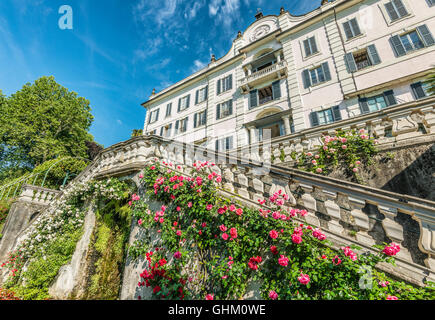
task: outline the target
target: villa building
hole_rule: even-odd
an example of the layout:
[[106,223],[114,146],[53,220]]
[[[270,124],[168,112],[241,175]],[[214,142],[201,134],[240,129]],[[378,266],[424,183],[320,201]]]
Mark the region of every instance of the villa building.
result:
[[217,61],[212,55],[211,62],[204,68],[158,93],[154,91],[148,100],[142,104],[147,110],[143,134],[154,134],[181,141],[198,144],[221,151],[243,146],[260,141],[270,134],[272,138],[351,118],[392,106],[423,98],[427,95],[427,89],[422,81],[433,70],[435,63],[435,0],[336,0],[331,2],[323,1],[319,8],[302,16],[293,16],[282,7],[278,15],[265,15],[257,12],[256,19],[243,34],[239,31],[228,53]]

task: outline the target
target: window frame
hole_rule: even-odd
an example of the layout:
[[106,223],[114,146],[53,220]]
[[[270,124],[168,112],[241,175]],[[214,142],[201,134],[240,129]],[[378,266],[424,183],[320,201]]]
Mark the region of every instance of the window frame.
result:
[[[159,108],[155,110],[152,110],[149,115],[149,120],[148,124],[151,124],[157,122],[159,117]],[[154,120],[153,121],[153,117],[154,113],[156,115]]]

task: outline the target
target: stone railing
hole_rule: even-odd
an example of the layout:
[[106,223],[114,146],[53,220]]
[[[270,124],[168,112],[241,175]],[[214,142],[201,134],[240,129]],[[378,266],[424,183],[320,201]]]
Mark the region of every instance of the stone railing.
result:
[[239,80],[239,85],[242,89],[243,92],[245,92],[249,89],[248,87],[258,80],[261,80],[266,77],[272,76],[275,74],[278,79],[285,75],[287,71],[287,63],[284,59],[274,64],[259,71],[253,73]]
[[[424,279],[435,280],[435,202],[327,177],[247,159],[213,151],[197,146],[169,140],[156,136],[141,136],[117,144],[102,151],[93,162],[75,179],[66,187],[65,193],[76,184],[85,182],[91,179],[115,176],[132,178],[149,163],[164,159],[180,166],[179,172],[190,174],[194,162],[198,160],[209,160],[219,164],[215,168],[223,177],[223,187],[221,191],[224,195],[236,197],[247,205],[258,206],[258,199],[266,199],[272,194],[280,189],[290,195],[289,202],[285,205],[307,209],[308,215],[303,219],[308,223],[320,227],[337,247],[354,243],[366,250],[374,250],[371,245],[393,241],[399,243],[402,248],[397,258],[398,268],[385,270],[415,283],[420,283]],[[48,213],[55,209],[55,200]]]
[[290,195],[288,206],[307,209],[308,213],[304,220],[308,223],[322,228],[337,247],[344,245],[356,244],[367,250],[374,250],[371,245],[393,242],[399,243],[402,249],[397,256],[398,267],[393,269],[384,264],[379,267],[416,284],[425,279],[435,280],[435,202],[318,175],[273,165],[267,167],[262,163],[219,153],[194,146],[162,139],[158,137],[151,137],[153,144],[159,144],[159,149],[155,156],[181,166],[180,172],[189,173],[194,161],[207,159],[219,163],[216,169],[223,177],[223,193],[228,196],[235,196],[250,206],[258,206],[258,200],[266,199],[272,194],[280,189]]
[[322,144],[322,136],[327,135],[334,135],[335,130],[365,129],[368,134],[377,138],[379,149],[384,150],[392,149],[411,144],[431,142],[435,142],[435,97],[430,97],[420,100],[401,104],[396,106],[387,108],[380,111],[367,114],[329,124],[308,129],[293,134],[275,138],[267,142],[263,142],[252,144],[248,147],[241,147],[233,151],[234,155],[239,155],[243,158],[249,158],[259,161],[270,161],[274,164],[293,161],[291,156],[294,152],[298,153],[302,152],[313,151]]
[[18,200],[34,203],[40,205],[49,205],[57,196],[61,194],[61,191],[54,190],[37,186],[24,184],[21,193]]

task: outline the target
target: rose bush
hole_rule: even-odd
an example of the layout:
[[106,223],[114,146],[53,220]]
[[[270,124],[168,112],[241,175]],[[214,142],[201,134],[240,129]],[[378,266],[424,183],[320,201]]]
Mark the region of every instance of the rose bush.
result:
[[[159,235],[161,243],[158,258],[154,256],[156,249],[141,241],[136,242],[129,250],[132,257],[146,256],[149,263],[141,275],[142,281],[138,284],[153,287],[153,297],[176,299],[180,298],[203,299],[212,295],[214,299],[238,299],[243,297],[250,282],[258,282],[260,286],[259,293],[265,299],[387,299],[389,295],[402,299],[434,299],[433,283],[423,288],[416,288],[402,282],[391,279],[374,267],[378,262],[385,261],[394,264],[394,255],[398,249],[396,244],[377,246],[378,254],[367,253],[357,254],[358,247],[352,246],[334,250],[322,230],[304,223],[305,209],[288,207],[288,196],[281,191],[276,192],[266,200],[258,200],[260,209],[245,207],[233,199],[223,197],[218,194],[222,177],[214,171],[214,163],[197,162],[189,175],[180,174],[181,167],[165,162],[159,163],[156,158],[155,163],[145,168],[140,182],[147,192],[147,201],[140,199],[131,202],[133,214],[140,228],[149,233],[153,230]],[[147,205],[148,199],[158,201],[163,205],[157,210],[152,212]],[[194,272],[186,267],[193,260],[197,261],[198,267]],[[160,264],[161,259],[168,261],[178,252],[184,252],[170,263]],[[370,277],[365,277],[361,270],[368,270]],[[360,285],[362,279],[370,285]],[[154,258],[148,258],[152,251]]]
[[315,173],[322,174],[329,174],[336,166],[340,165],[340,167],[345,168],[345,173],[354,177],[358,181],[360,180],[359,173],[361,165],[371,163],[371,159],[377,152],[376,144],[377,140],[369,136],[364,129],[356,130],[354,129],[349,131],[337,130],[334,136],[326,135],[322,137],[322,143],[315,152],[304,152],[300,154],[293,153],[292,158],[297,161],[298,168]]

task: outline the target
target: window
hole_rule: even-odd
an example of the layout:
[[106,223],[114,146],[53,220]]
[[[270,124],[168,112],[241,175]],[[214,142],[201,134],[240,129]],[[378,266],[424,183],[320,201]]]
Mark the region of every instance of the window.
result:
[[182,111],[188,108],[189,108],[190,100],[190,94],[188,95],[183,97],[179,99],[178,110],[178,112]]
[[389,90],[391,91],[387,91],[382,94],[367,98],[360,98],[359,101],[361,112],[361,113],[365,113],[374,112],[385,108],[389,106],[397,104],[397,102],[394,96],[394,94],[393,90]]
[[363,69],[373,65],[379,64],[381,61],[375,45],[371,45],[364,49],[356,51],[352,53],[347,53],[345,56],[346,65],[349,72],[355,72]]
[[163,137],[170,137],[171,135],[172,123],[167,125],[161,128],[161,133],[159,134]]
[[360,29],[357,21],[356,18],[354,18],[344,23],[343,24],[344,29],[347,40],[348,40],[361,34],[361,30]]
[[397,20],[408,15],[409,14],[404,5],[402,1],[403,0],[392,0],[392,1],[385,3],[385,7],[390,18],[392,22]]
[[316,44],[315,37],[313,36],[303,41],[303,43],[305,51],[305,57],[307,57],[314,54],[318,52],[317,46]]
[[233,112],[232,107],[232,99],[229,100],[223,103],[217,105],[216,110],[216,120],[218,120],[226,117],[232,115]]
[[322,64],[322,65],[312,69],[307,69],[303,71],[302,75],[304,83],[304,88],[309,88],[307,87],[313,86],[317,84],[331,80],[331,76],[328,64],[327,62],[326,62]]
[[219,95],[221,93],[229,90],[232,89],[232,74],[231,74],[226,77],[218,80],[217,83],[217,95]]
[[216,139],[215,146],[216,151],[224,151],[229,150],[233,148],[233,138],[232,136],[221,139],[217,140]]
[[149,118],[149,122],[148,122],[149,124],[158,121],[159,113],[159,109],[156,110],[152,111],[151,112]]
[[416,100],[423,98],[427,96],[429,96],[429,91],[430,85],[426,82],[418,82],[410,85],[415,98]]
[[206,124],[207,118],[207,110],[204,110],[204,111],[197,113],[195,113],[194,118],[194,128],[196,128]]
[[185,118],[181,120],[177,120],[175,124],[175,134],[182,133],[186,132],[187,131],[187,127],[188,117]]
[[431,7],[435,5],[435,0],[427,0],[429,7]]
[[332,122],[341,120],[341,114],[339,108],[339,106],[334,106],[334,107],[327,109],[315,112],[311,112],[310,115],[311,124],[313,127],[315,126],[327,124]]
[[167,117],[171,115],[172,103],[168,103],[170,104],[167,104],[166,108],[166,112],[165,117]]
[[196,91],[195,105],[196,104],[198,104],[206,100],[207,98],[208,90],[208,86],[205,87]]
[[393,36],[390,40],[392,46],[397,57],[402,56],[408,53],[421,48],[430,46],[435,43],[434,39],[431,33],[426,25],[421,25],[414,30],[410,32],[401,35],[397,35]]
[[255,89],[251,91],[250,92],[250,96],[249,107],[250,109],[256,107],[256,106],[264,104],[270,101],[280,99],[281,97],[281,93],[280,82],[279,80],[274,82],[269,86],[259,89]]

